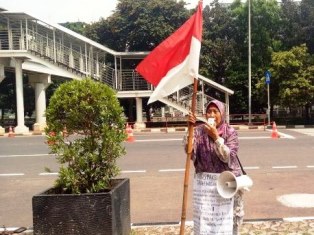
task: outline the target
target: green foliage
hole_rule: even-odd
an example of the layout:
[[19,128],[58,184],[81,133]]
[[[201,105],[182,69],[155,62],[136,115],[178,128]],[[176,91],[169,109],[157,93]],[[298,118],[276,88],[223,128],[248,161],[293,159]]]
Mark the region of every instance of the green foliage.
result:
[[61,166],[58,178],[56,182],[56,188],[61,190],[66,193],[79,193],[100,192],[110,188],[110,180],[118,174],[119,170],[116,164],[116,159],[125,154],[125,150],[121,143],[126,139],[125,128],[125,121],[122,109],[113,90],[103,83],[99,83],[89,79],[85,79],[80,81],[76,80],[64,83],[57,89],[51,99],[48,107],[46,111],[47,125],[46,131],[47,139],[51,152],[57,155],[57,159]]
[[83,35],[85,30],[85,28],[87,24],[88,23],[80,22],[68,22],[64,23],[61,23],[61,25],[75,32]]
[[115,50],[122,51],[128,50],[131,51],[146,51],[151,50],[183,24],[183,22],[189,17],[189,11],[184,8],[185,3],[183,1],[163,0],[119,0],[115,11],[111,16],[106,19],[87,27],[86,34],[93,39],[97,38],[99,42]]
[[312,58],[308,52],[307,48],[304,44],[297,47],[293,47],[291,50],[287,51],[273,53],[272,58],[272,64],[271,69],[273,76],[273,82],[275,86],[278,90],[272,91],[272,95],[278,93],[280,104],[284,105],[288,107],[301,107],[313,101],[314,97],[314,64]]

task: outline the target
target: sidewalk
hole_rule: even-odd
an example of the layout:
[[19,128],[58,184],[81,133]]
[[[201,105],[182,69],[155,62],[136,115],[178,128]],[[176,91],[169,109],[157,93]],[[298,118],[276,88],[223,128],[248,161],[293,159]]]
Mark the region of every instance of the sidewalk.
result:
[[[243,235],[307,235],[314,235],[314,217],[309,218],[279,219],[260,220],[250,221],[245,221],[241,227],[240,234]],[[178,235],[180,232],[180,226],[178,222],[177,224],[173,224],[145,225],[133,225],[132,230],[130,235]],[[185,229],[185,235],[193,235],[193,225],[187,222]],[[33,231],[31,228],[21,233],[12,233],[18,235],[33,235]],[[0,235],[5,233],[1,233],[2,231],[0,228]]]
[[[289,234],[294,235],[301,234],[305,235],[314,234],[314,218],[310,219],[304,219],[297,221],[293,221],[277,219],[260,221],[245,221],[241,227],[240,234],[243,235],[277,235],[284,235]],[[174,235],[179,234],[180,230],[180,225],[179,224],[175,225],[170,225],[148,226],[136,226],[132,227],[132,235]],[[193,229],[192,225],[187,225],[185,229],[185,235],[193,235]]]

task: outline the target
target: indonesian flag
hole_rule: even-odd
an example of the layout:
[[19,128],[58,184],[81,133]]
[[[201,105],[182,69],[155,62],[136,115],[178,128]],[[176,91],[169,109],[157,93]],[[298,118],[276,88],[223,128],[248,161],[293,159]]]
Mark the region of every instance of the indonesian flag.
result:
[[202,1],[200,1],[196,12],[176,31],[160,44],[136,67],[136,71],[144,77],[149,82],[156,87],[147,104],[154,102],[160,98],[165,97],[193,83],[195,78],[197,79],[198,75],[202,33],[202,25],[203,21],[202,16]]

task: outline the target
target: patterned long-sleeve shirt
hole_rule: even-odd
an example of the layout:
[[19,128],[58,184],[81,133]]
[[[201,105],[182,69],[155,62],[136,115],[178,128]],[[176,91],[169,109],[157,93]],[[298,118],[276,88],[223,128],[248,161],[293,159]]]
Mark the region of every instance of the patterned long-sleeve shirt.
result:
[[220,137],[215,141],[209,137],[205,130],[204,125],[197,126],[194,130],[193,143],[193,159],[196,172],[220,173],[226,170],[232,171],[236,176],[241,175],[241,169],[237,158],[237,154],[239,146],[238,137],[237,133],[234,128],[226,124],[224,124],[220,129]]

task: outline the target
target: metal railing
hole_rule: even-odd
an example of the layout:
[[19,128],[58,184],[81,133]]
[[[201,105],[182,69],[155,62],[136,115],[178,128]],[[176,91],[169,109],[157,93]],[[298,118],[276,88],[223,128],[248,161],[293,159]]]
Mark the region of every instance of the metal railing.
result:
[[[105,64],[106,52],[85,43],[70,35],[67,35],[53,28],[45,27],[39,24],[35,25],[33,23],[32,27],[3,27],[0,31],[0,50],[21,50],[28,51],[34,55],[56,65],[60,68],[65,69],[72,72],[74,76],[91,77],[105,83],[109,86],[117,91],[142,91],[153,90],[153,86],[146,81],[143,77],[134,70],[113,69]],[[186,109],[189,110],[191,104],[193,85],[184,88],[175,93],[170,95],[168,99]],[[197,113],[203,114],[203,105],[213,98],[205,95],[200,91],[197,95]]]
[[[95,59],[91,48],[83,53],[83,48],[79,45],[68,46],[63,43],[61,38],[52,38],[51,33],[42,34],[30,29],[24,29],[14,28],[9,30],[0,30],[0,50],[26,50],[41,58],[57,65],[62,68],[69,69],[75,74],[80,74],[80,76],[92,77],[105,83],[112,88],[118,91],[126,91],[153,90],[152,86],[148,83],[134,70],[116,70],[106,65],[104,61]],[[79,50],[74,49],[79,47]]]

